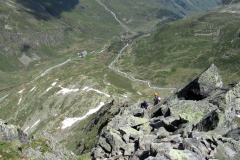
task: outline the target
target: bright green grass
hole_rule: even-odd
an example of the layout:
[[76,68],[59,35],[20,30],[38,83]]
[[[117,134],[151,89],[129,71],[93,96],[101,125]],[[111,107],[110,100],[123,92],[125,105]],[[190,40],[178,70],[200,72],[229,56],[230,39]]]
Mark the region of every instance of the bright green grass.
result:
[[110,83],[119,88],[125,89],[129,91],[134,92],[134,89],[132,87],[131,81],[128,79],[117,73],[116,72],[110,71],[107,75],[107,79],[109,82]]

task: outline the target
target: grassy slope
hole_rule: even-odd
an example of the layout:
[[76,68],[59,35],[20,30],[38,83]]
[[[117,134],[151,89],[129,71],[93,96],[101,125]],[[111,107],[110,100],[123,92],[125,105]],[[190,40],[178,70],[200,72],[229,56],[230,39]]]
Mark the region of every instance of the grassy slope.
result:
[[[59,61],[76,55],[77,52],[87,49],[89,52],[100,48],[105,44],[119,40],[119,35],[125,35],[124,30],[109,12],[104,9],[97,1],[90,1],[84,0],[80,2],[76,0],[70,2],[66,0],[60,2],[56,1],[38,0],[15,0],[11,1],[7,0],[2,0],[0,7],[0,27],[1,31],[0,38],[0,46],[2,49],[0,52],[0,70],[4,72],[0,72],[0,89],[5,91],[14,86],[21,84],[31,77],[36,75],[37,71],[29,72],[34,69],[43,68],[57,63],[55,60]],[[102,2],[117,15],[122,22],[135,34],[153,28],[156,24],[165,22],[167,17],[171,19],[167,21],[175,20],[181,18],[173,12],[178,13],[176,8],[171,8],[172,4],[168,8],[173,10],[174,12],[167,10],[167,8],[160,6],[164,4],[153,0],[148,1],[144,0],[140,2],[136,0],[132,1],[120,1],[113,0]],[[208,2],[210,7],[216,5],[216,1],[212,2]],[[201,9],[193,9],[197,12],[192,12],[187,15],[201,11]],[[199,3],[188,7],[195,8]],[[26,64],[19,61],[20,57]],[[0,96],[5,95],[5,92],[1,92]],[[28,61],[22,57],[27,56]],[[26,70],[26,67],[31,68]],[[44,7],[45,11],[41,8]]]
[[[1,30],[0,39],[0,46],[3,48],[0,52],[0,70],[1,68],[0,76],[5,78],[1,79],[0,88],[3,89],[7,88],[12,85],[18,83],[22,84],[30,76],[36,76],[31,72],[27,77],[28,73],[26,70],[38,68],[46,68],[51,65],[58,63],[53,61],[63,60],[76,55],[76,53],[85,49],[89,52],[93,50],[99,49],[105,44],[112,40],[112,35],[119,35],[123,31],[122,28],[118,27],[115,19],[101,7],[99,5],[96,1],[81,1],[81,5],[77,5],[76,7],[68,11],[62,12],[59,18],[62,22],[38,8],[31,3],[33,1],[24,1],[24,3],[17,2],[13,3],[5,0],[0,6],[1,15],[0,18],[0,26]],[[28,64],[28,69],[18,59],[24,54],[31,58],[36,54],[39,58],[39,59]],[[29,13],[31,11],[35,11],[40,13],[38,15]],[[49,61],[51,63],[42,65],[44,61]],[[31,7],[25,8],[28,3]],[[114,40],[118,40],[116,36]],[[38,63],[38,66],[34,66]],[[12,76],[14,73],[15,77]],[[85,8],[81,6],[86,6]]]
[[[130,29],[136,32],[141,31],[143,31],[153,27],[154,23],[159,19],[163,19],[169,17],[179,16],[178,18],[182,17],[184,14],[184,16],[188,16],[205,11],[214,7],[220,2],[220,0],[216,0],[210,1],[206,0],[199,2],[195,0],[191,2],[186,0],[175,1],[175,3],[168,1],[144,0],[138,1],[140,0],[130,0],[132,1],[124,0],[120,1],[116,0],[110,0],[108,1],[103,1],[110,10],[114,10],[117,16],[122,18],[120,20],[124,22]],[[171,13],[166,14],[170,9]]]
[[[23,1],[19,0],[13,1],[4,0],[0,6],[1,15],[0,18],[0,27],[1,31],[0,38],[0,47],[2,48],[0,52],[0,69],[4,72],[0,72],[0,90],[7,90],[12,87],[23,83],[32,76],[36,76],[39,72],[28,72],[33,69],[43,68],[43,69],[59,62],[53,62],[59,59],[63,60],[76,55],[76,53],[85,49],[89,52],[100,49],[105,44],[109,44],[110,41],[119,41],[118,36],[123,34],[124,30],[122,28],[110,13],[105,10],[104,7],[95,1],[84,1],[67,10],[68,9],[61,7],[64,5],[54,4],[57,2],[53,1],[50,7],[47,1],[41,1],[41,6],[46,6],[48,12],[56,17],[51,16],[40,8],[34,3],[36,1]],[[30,58],[31,58],[36,54],[40,59],[30,62],[27,69],[18,59],[24,54]],[[1,96],[6,94],[1,92]],[[51,63],[46,63],[45,61],[49,61]],[[56,11],[60,10],[60,14]]]
[[239,64],[240,58],[238,53],[240,48],[239,33],[240,35],[239,27],[240,23],[239,18],[239,13],[231,13],[230,11],[224,12],[228,7],[219,9],[189,18],[170,23],[160,27],[155,31],[147,36],[136,39],[121,58],[119,65],[124,71],[132,71],[137,77],[150,80],[155,84],[161,86],[178,86],[185,83],[194,76],[198,74],[212,63],[214,63],[219,69],[225,83],[230,83],[239,80],[240,74],[239,69]]
[[[63,131],[58,128],[65,117],[79,117],[84,115],[91,108],[95,108],[101,101],[108,102],[114,97],[118,97],[135,102],[145,99],[151,103],[153,90],[146,87],[141,84],[134,83],[116,73],[108,70],[107,65],[115,58],[116,54],[109,52],[104,52],[100,54],[94,53],[90,54],[91,51],[101,50],[102,47],[110,42],[119,40],[119,35],[125,33],[112,16],[102,7],[95,7],[100,5],[95,1],[89,1],[85,0],[70,11],[64,11],[58,15],[68,26],[58,22],[55,18],[49,16],[45,13],[40,12],[47,20],[41,19],[37,19],[36,14],[28,14],[25,9],[26,5],[14,3],[22,10],[16,10],[22,14],[10,14],[7,22],[5,21],[6,17],[1,19],[1,26],[4,31],[0,39],[5,39],[0,42],[6,42],[12,50],[12,54],[8,51],[1,52],[3,56],[8,58],[12,56],[8,65],[5,60],[1,61],[6,70],[0,74],[3,82],[2,86],[7,88],[17,82],[21,84],[25,84],[13,89],[9,95],[0,105],[1,112],[0,113],[1,118],[13,123],[22,126],[24,130],[27,126],[31,127],[37,120],[41,120],[37,126],[28,130],[28,133],[34,134],[43,130],[49,131],[61,140],[71,134],[74,138],[79,139],[82,137],[78,129]],[[126,23],[127,26],[135,31],[143,30],[159,22],[155,18],[156,14],[151,15],[152,11],[152,7],[146,8],[148,20],[144,14],[135,15],[129,11],[132,6],[128,2],[128,8],[123,13],[133,14],[134,19],[139,23]],[[42,58],[36,63],[29,64],[29,67],[16,71],[16,68],[23,67],[20,62],[12,63],[15,59],[20,57],[24,53],[30,57],[35,53]],[[45,76],[31,83],[27,83],[48,68],[64,61],[72,56],[72,60],[64,66],[55,69]],[[90,91],[86,93],[80,90],[86,86],[91,86],[114,96],[110,98]],[[58,85],[68,88],[80,88],[79,92],[66,95],[59,95],[56,93],[62,89]],[[13,13],[15,10],[4,3],[1,7],[1,13]],[[88,54],[86,59],[80,59],[76,57],[76,53],[87,48]],[[31,47],[24,47],[22,52],[20,46],[24,43],[20,39],[28,37],[26,41]],[[4,35],[15,35],[19,33],[14,43]],[[43,35],[43,44],[37,46],[36,41]],[[82,128],[87,121],[84,121],[74,127]],[[48,91],[46,91],[56,80],[58,84]],[[130,15],[123,16],[117,13],[121,20]],[[144,24],[140,21],[142,18],[148,22]],[[9,25],[13,29],[5,28],[5,24]],[[68,141],[67,147],[72,145],[72,141]],[[140,91],[144,95],[138,95],[136,91]],[[21,93],[17,92],[23,89],[26,89]],[[135,27],[141,24],[140,29]],[[110,82],[112,85],[107,85],[106,82]],[[96,129],[91,138],[95,136]],[[145,5],[139,4],[138,8]],[[26,17],[31,20],[26,22]],[[167,91],[162,96],[168,95]],[[128,99],[123,96],[128,94]],[[177,71],[173,67],[172,72]],[[21,26],[21,19],[24,23]],[[58,113],[57,117],[53,116]],[[31,91],[35,86],[35,90]]]

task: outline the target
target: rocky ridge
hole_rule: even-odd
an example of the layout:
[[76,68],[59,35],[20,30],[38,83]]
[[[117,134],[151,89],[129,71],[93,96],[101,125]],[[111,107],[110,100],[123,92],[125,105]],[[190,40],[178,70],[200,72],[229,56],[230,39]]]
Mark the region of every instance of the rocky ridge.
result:
[[60,160],[58,159],[64,160],[73,159],[77,159],[73,152],[67,150],[58,143],[48,132],[44,132],[40,134],[34,135],[34,136],[30,138],[20,127],[15,125],[9,124],[3,120],[0,119],[0,159],[11,159],[32,160],[37,159],[56,160]]
[[155,107],[150,111],[144,110],[137,105],[131,105],[120,108],[120,112],[111,119],[101,131],[96,140],[92,152],[93,159],[145,159],[149,160],[160,159],[169,159],[173,160],[180,159],[190,159],[194,160],[211,159],[240,159],[240,145],[239,141],[240,125],[240,82],[224,87],[220,76],[217,71],[217,67],[213,64],[192,81],[185,86],[181,88]]

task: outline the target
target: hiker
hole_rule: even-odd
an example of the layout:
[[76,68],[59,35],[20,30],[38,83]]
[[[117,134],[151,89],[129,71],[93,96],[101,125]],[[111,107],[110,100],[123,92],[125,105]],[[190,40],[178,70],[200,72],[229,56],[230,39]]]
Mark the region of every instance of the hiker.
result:
[[161,103],[161,99],[155,91],[154,96],[154,106],[157,105],[160,101]]
[[148,103],[146,102],[148,101],[143,101],[141,104],[141,108],[146,109],[149,111],[151,110]]
[[149,104],[145,101],[144,100],[141,104],[141,108],[148,109]]

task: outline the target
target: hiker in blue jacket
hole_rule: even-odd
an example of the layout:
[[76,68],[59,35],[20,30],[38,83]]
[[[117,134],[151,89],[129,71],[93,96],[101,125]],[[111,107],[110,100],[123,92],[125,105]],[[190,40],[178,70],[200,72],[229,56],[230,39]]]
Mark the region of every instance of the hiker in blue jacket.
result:
[[146,109],[148,109],[149,104],[145,101],[144,100],[141,104],[141,108]]

